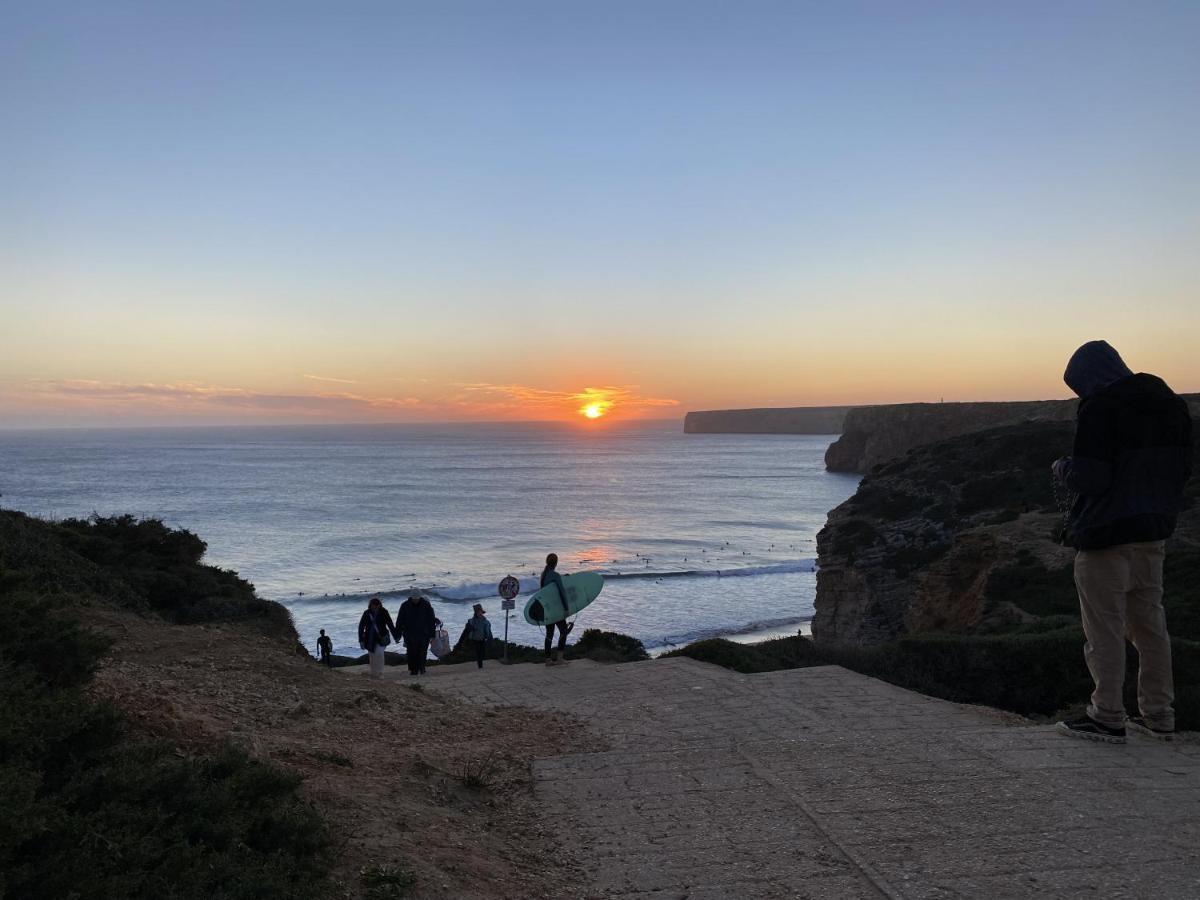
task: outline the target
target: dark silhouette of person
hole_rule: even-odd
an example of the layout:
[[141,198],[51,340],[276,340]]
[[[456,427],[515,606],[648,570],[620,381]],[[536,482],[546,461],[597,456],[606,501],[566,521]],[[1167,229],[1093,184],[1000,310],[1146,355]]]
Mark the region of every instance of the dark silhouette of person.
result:
[[438,624],[433,608],[427,598],[419,594],[412,594],[401,604],[396,617],[396,628],[405,645],[409,671],[412,676],[425,674],[428,648]]
[[320,629],[320,635],[317,642],[319,661],[330,667],[332,664],[332,641],[326,634],[325,629]]
[[[1085,638],[1084,656],[1095,685],[1085,717],[1058,723],[1058,729],[1071,736],[1123,744],[1127,725],[1141,734],[1169,741],[1175,735],[1172,653],[1162,602],[1165,541],[1174,531],[1192,464],[1192,422],[1187,404],[1158,376],[1131,372],[1114,348],[1102,340],[1082,345],[1071,357],[1064,375],[1065,382],[1080,398],[1072,455],[1054,462],[1053,472],[1077,497],[1068,515],[1065,542],[1076,548],[1074,571]],[[1123,696],[1127,636],[1137,650],[1139,663],[1137,697],[1140,716],[1126,718]]]
[[[565,660],[565,652],[567,636],[574,626],[565,619],[558,622],[546,624],[544,651],[547,665],[553,665]],[[564,611],[568,611],[566,590],[562,577],[556,570],[558,559],[556,553],[549,553],[546,559],[546,564],[540,579],[540,587],[544,588],[550,584],[554,584],[558,591]],[[557,648],[552,651],[554,634],[557,628],[559,636]]]
[[377,678],[382,677],[386,663],[385,650],[391,639],[396,638],[396,631],[390,616],[378,597],[372,597],[360,620],[358,632],[360,647],[368,652],[371,676]]

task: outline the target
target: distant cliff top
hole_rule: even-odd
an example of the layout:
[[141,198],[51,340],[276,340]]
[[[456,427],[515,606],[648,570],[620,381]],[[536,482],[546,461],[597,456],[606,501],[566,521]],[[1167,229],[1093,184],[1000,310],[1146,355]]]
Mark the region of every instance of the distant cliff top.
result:
[[768,408],[702,411],[688,413],[684,421],[684,432],[691,434],[709,433],[744,434],[840,434],[847,412],[853,407],[843,406],[819,407]]
[[[1057,422],[1074,420],[1078,400],[1050,400],[1042,401],[921,403],[852,408],[846,415],[840,437],[828,449],[824,458],[829,471],[867,473],[876,466],[901,457],[914,448],[962,435],[998,427],[1026,422]],[[1195,414],[1200,414],[1200,395],[1184,395]]]

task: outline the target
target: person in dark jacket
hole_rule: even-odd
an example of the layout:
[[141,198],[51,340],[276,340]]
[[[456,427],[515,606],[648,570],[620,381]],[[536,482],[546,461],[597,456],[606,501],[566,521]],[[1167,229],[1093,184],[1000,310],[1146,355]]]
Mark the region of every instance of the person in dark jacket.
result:
[[332,641],[326,634],[325,629],[321,629],[317,643],[319,661],[328,666],[332,666]]
[[[556,623],[546,624],[544,651],[547,665],[555,665],[560,663],[560,657],[564,657],[561,661],[565,663],[565,650],[567,637],[573,627],[573,623],[568,623],[565,619]],[[554,584],[558,590],[564,610],[567,609],[567,593],[562,577],[556,570],[558,559],[556,553],[549,553],[546,559],[546,565],[541,575],[539,587],[543,588],[550,584]],[[553,639],[556,628],[559,634],[558,646],[552,653]]]
[[433,608],[428,599],[419,594],[411,594],[399,608],[396,619],[396,629],[404,642],[410,675],[416,676],[426,673],[426,663],[428,648],[438,623]]
[[360,647],[368,652],[371,677],[382,677],[385,665],[385,648],[396,635],[396,631],[390,616],[378,597],[372,597],[360,620],[358,634]]
[[[1102,340],[1083,344],[1070,359],[1063,379],[1080,398],[1072,455],[1054,463],[1053,475],[1077,495],[1068,516],[1065,541],[1077,549],[1074,570],[1086,640],[1084,655],[1095,685],[1086,717],[1058,723],[1059,730],[1072,736],[1123,744],[1127,726],[1140,733],[1168,741],[1174,734],[1172,652],[1162,604],[1164,541],[1173,533],[1191,469],[1192,424],[1187,404],[1157,376],[1131,372],[1115,349]],[[1127,636],[1138,652],[1138,716],[1126,718],[1123,700]]]

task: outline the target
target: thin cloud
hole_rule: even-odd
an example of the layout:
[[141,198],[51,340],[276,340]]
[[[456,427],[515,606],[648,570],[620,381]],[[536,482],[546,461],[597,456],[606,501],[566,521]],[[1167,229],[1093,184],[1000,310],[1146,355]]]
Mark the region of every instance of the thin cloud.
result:
[[356,384],[360,383],[356,380],[310,374],[303,374],[302,378],[320,382],[326,382],[342,384]]
[[413,397],[371,397],[345,392],[321,392],[313,394],[273,393],[254,391],[242,388],[209,385],[189,382],[166,384],[146,383],[136,384],[87,380],[39,382],[35,389],[43,396],[120,404],[140,404],[179,411],[224,409],[314,415],[383,412],[421,407],[423,400]]
[[512,412],[559,413],[580,411],[589,406],[597,406],[604,412],[618,408],[627,413],[639,414],[653,409],[677,406],[680,402],[673,399],[653,397],[640,394],[636,385],[595,387],[586,387],[580,392],[554,391],[517,384],[497,384],[482,382],[458,384],[464,395],[459,401],[461,405],[481,410]]

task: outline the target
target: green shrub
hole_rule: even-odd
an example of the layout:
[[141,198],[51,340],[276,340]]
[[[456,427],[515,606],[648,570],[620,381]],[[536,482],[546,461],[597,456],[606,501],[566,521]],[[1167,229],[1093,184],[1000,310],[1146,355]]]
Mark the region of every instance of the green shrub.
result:
[[[594,629],[586,629],[575,644],[568,645],[565,655],[566,659],[590,659],[594,661],[608,663],[632,662],[649,659],[641,642],[636,639],[622,634]],[[513,663],[542,663],[545,659],[544,648],[512,643],[508,644],[508,662]],[[438,664],[454,664],[475,662],[474,650],[469,641],[462,641],[454,647],[452,653],[438,660]],[[498,638],[488,642],[487,660],[501,660],[504,652],[504,642]],[[558,639],[556,631],[554,640],[556,648]]]
[[6,712],[0,735],[0,793],[5,805],[0,820],[0,896],[8,898],[193,898],[211,900],[324,896],[330,890],[326,879],[328,835],[317,812],[299,798],[297,776],[229,748],[189,757],[160,742],[141,739],[125,726],[117,709],[91,698],[85,689],[108,644],[80,626],[82,604],[104,602],[136,607],[139,594],[115,573],[139,575],[159,565],[170,576],[173,567],[192,570],[204,547],[192,536],[126,520],[56,526],[0,511],[0,622],[0,708]]
[[1079,606],[1072,566],[1068,564],[1062,568],[1052,571],[1032,557],[1022,557],[1012,564],[997,568],[989,577],[985,592],[990,604],[1011,603],[1026,612],[1036,616],[1057,615],[1078,615]]
[[614,663],[642,661],[649,658],[641,641],[623,634],[595,629],[586,629],[574,645],[569,645],[567,649],[567,659],[584,658],[599,662]]

